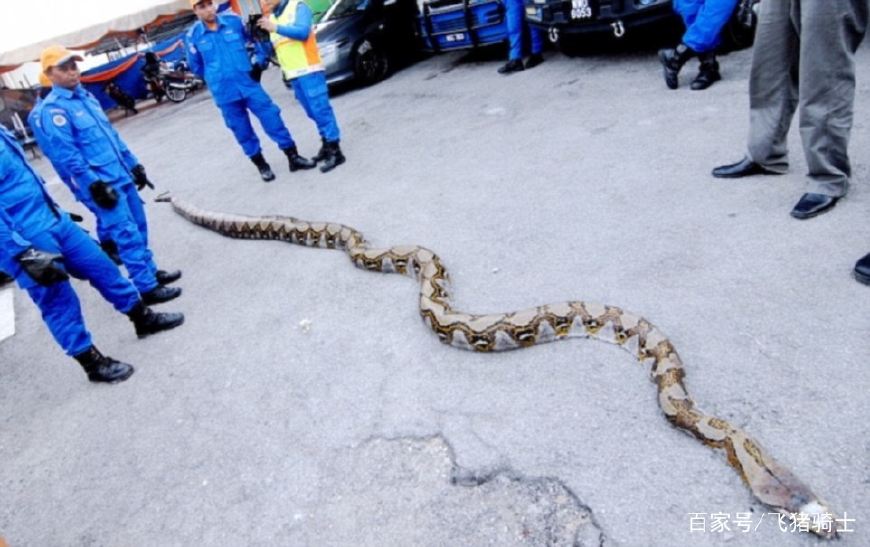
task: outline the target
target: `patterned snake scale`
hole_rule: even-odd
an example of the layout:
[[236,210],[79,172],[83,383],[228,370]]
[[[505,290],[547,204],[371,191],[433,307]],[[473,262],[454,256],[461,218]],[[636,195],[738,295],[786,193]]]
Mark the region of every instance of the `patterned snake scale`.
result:
[[702,412],[689,395],[684,384],[685,372],[679,356],[669,340],[647,320],[617,307],[579,301],[570,301],[502,314],[474,315],[453,310],[448,293],[448,275],[439,257],[428,249],[416,245],[371,249],[360,232],[345,225],[328,222],[309,222],[286,216],[249,216],[208,212],[165,194],[157,201],[170,201],[175,211],[191,222],[232,238],[279,240],[310,247],[344,250],[357,267],[372,271],[404,274],[420,282],[419,310],[424,322],[445,343],[458,348],[482,352],[506,351],[573,337],[593,338],[620,345],[650,369],[651,379],[656,386],[659,406],[670,422],[708,446],[724,451],[728,462],[737,472],[757,499],[792,521],[797,528],[830,539],[837,537],[835,514],[801,480],[771,457],[746,433],[726,421]]

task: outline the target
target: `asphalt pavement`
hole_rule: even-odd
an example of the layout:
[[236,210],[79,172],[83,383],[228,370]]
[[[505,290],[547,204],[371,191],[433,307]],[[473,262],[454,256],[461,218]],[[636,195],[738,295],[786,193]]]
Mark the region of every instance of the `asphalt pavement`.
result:
[[[15,289],[15,335],[0,343],[0,534],[13,546],[76,545],[818,545],[819,539],[779,528],[771,509],[757,503],[723,456],[670,426],[657,407],[654,387],[634,359],[614,346],[582,339],[500,354],[474,354],[443,345],[419,320],[416,285],[408,278],[359,271],[342,253],[271,242],[228,239],[190,224],[152,197],[165,190],[208,210],[339,222],[358,228],[374,246],[420,244],[440,254],[451,275],[455,308],[473,313],[502,312],[573,299],[612,304],[648,318],[670,338],[685,363],[688,389],[702,408],[744,429],[848,519],[840,545],[869,545],[870,289],[850,277],[854,262],[870,250],[870,83],[870,51],[858,52],[858,87],[852,144],[853,188],[831,213],[803,222],[788,215],[804,188],[805,165],[794,121],[789,175],[730,181],[711,178],[711,167],[740,159],[747,134],[749,51],[722,57],[723,81],[703,93],[687,89],[697,63],[687,65],[680,90],[666,90],[654,51],[589,52],[574,59],[550,52],[541,67],[506,77],[497,74],[498,60],[450,54],[427,58],[374,86],[346,91],[333,99],[348,162],[331,173],[288,171],[278,147],[264,139],[264,152],[279,177],[267,185],[239,150],[206,91],[178,105],[165,104],[117,121],[116,127],[159,187],[147,192],[151,246],[161,267],[183,269],[183,296],[158,308],[187,314],[184,326],[138,341],[129,322],[83,282],[75,283],[98,348],[137,367],[131,380],[116,386],[90,385],[76,363],[60,352],[25,294]],[[304,155],[316,154],[320,141],[313,126],[272,69],[263,77]],[[36,162],[61,205],[86,216],[42,159]]]

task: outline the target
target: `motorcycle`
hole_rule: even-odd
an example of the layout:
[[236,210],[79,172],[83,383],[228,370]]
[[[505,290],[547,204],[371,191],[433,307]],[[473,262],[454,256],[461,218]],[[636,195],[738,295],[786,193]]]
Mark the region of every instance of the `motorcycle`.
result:
[[175,103],[179,103],[185,100],[187,96],[204,87],[204,81],[194,74],[186,70],[182,67],[175,67],[171,70],[161,70],[159,77],[160,83],[166,98]]

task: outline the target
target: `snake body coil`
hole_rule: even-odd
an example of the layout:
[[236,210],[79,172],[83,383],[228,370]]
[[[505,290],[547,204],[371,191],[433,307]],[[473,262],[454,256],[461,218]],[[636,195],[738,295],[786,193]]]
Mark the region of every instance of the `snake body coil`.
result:
[[161,197],[158,201],[171,201],[175,211],[191,222],[233,238],[279,240],[310,247],[344,250],[357,267],[372,271],[403,274],[415,278],[420,284],[419,310],[423,320],[443,342],[458,348],[483,352],[504,351],[574,337],[593,338],[620,345],[650,369],[651,378],[656,387],[659,406],[671,423],[710,447],[724,451],[728,462],[737,472],[758,500],[792,520],[797,529],[811,532],[828,539],[837,537],[835,514],[804,483],[770,456],[742,430],[719,418],[706,414],[698,408],[684,386],[685,372],[679,356],[669,340],[647,320],[617,307],[579,301],[570,301],[501,314],[473,315],[452,309],[448,291],[448,275],[440,259],[434,252],[420,246],[399,246],[377,249],[370,248],[360,232],[350,227],[331,222],[309,222],[283,216],[254,217],[205,211],[171,197]]

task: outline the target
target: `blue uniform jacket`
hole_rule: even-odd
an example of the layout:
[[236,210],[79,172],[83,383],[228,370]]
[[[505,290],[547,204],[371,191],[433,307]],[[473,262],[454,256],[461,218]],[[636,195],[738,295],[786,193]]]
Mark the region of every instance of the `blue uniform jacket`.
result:
[[23,151],[14,136],[0,125],[0,270],[16,277],[23,288],[37,285],[28,275],[20,276],[21,269],[14,258],[31,247],[29,236],[49,229],[58,222],[63,213],[54,203],[46,191],[40,177],[27,162]]
[[209,30],[202,21],[197,21],[186,34],[185,43],[188,63],[192,71],[205,79],[217,105],[249,98],[261,86],[250,77],[252,66],[246,45],[250,40],[244,24],[239,16],[228,14],[217,15],[217,29]]
[[98,102],[92,95],[79,85],[72,90],[55,87],[42,103],[39,125],[47,141],[43,151],[57,169],[58,173],[80,202],[92,203],[89,187],[93,182],[102,181],[118,187],[132,183],[131,169],[139,163],[112,126]]

